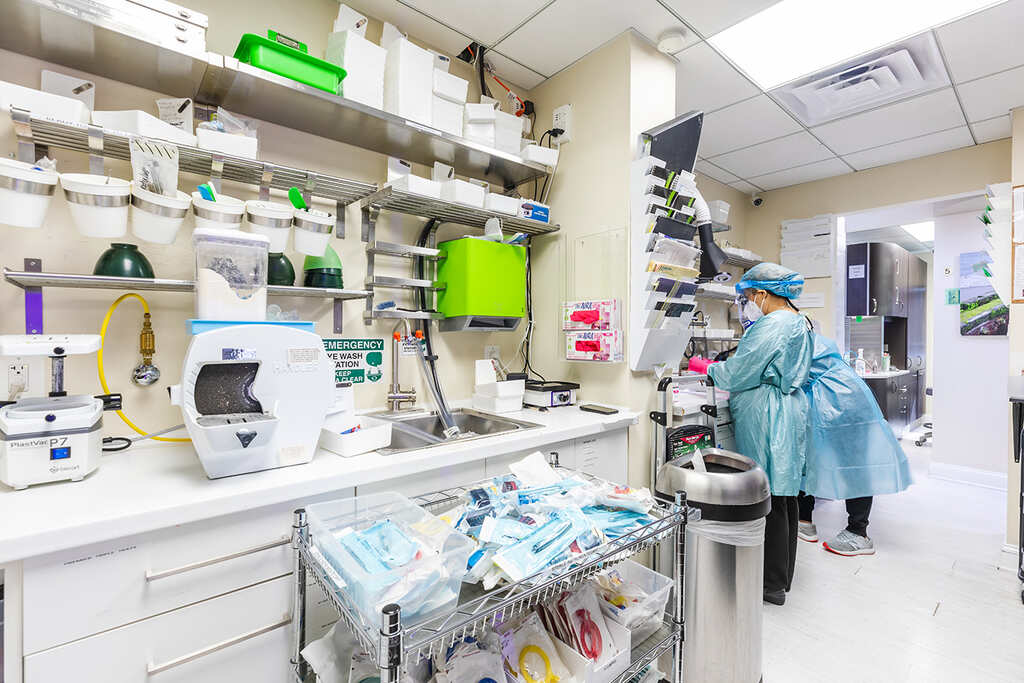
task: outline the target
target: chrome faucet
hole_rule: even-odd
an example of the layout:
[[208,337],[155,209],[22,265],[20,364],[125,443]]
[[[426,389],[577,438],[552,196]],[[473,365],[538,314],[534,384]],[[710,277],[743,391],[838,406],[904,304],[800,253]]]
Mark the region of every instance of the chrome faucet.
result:
[[[400,412],[404,403],[415,405],[416,399],[416,389],[403,390],[400,385],[399,374],[399,363],[402,342],[411,335],[408,320],[402,319],[397,322],[392,334],[393,340],[393,347],[391,377],[387,395],[387,405],[390,412]],[[404,335],[398,330],[404,327]]]

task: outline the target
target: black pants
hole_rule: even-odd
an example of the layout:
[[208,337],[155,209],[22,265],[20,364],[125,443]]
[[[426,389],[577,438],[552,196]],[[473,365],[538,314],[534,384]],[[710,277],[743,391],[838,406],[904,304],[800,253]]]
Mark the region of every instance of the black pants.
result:
[[[848,523],[847,530],[863,537],[868,537],[866,532],[869,522],[869,517],[873,501],[873,497],[864,497],[845,500],[848,516]],[[798,497],[799,509],[799,517],[801,521],[811,522],[815,501],[814,497],[801,492]]]
[[764,558],[764,592],[790,591],[794,573],[798,538],[797,536],[799,516],[797,496],[773,496],[771,498],[771,510],[766,519]]

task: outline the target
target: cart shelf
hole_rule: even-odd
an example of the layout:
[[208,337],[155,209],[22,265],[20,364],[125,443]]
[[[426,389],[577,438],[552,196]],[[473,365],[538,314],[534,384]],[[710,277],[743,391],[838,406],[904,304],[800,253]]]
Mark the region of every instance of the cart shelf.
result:
[[[622,537],[609,541],[578,558],[547,568],[531,577],[487,591],[478,586],[463,585],[460,603],[454,612],[402,628],[399,615],[383,614],[381,624],[368,624],[342,588],[344,583],[311,542],[304,510],[297,510],[292,544],[296,552],[296,641],[295,662],[297,680],[304,680],[309,672],[299,653],[305,644],[303,629],[305,597],[303,588],[307,574],[320,587],[339,616],[376,661],[391,665],[394,678],[385,678],[386,669],[382,667],[382,683],[397,681],[404,665],[441,653],[467,636],[475,636],[487,627],[524,613],[555,595],[579,585],[603,571],[668,539],[675,539],[678,565],[676,592],[682,588],[681,552],[687,516],[683,494],[674,504],[658,503],[652,511],[657,520]],[[632,680],[663,653],[681,644],[683,616],[667,615],[663,627],[631,651],[631,666],[616,679],[616,683],[625,683]],[[448,489],[414,498],[414,502],[430,512],[445,510],[456,504],[462,495],[475,486]],[[562,469],[564,473],[596,482],[602,481],[585,473]],[[387,633],[389,622],[396,628],[391,634]]]

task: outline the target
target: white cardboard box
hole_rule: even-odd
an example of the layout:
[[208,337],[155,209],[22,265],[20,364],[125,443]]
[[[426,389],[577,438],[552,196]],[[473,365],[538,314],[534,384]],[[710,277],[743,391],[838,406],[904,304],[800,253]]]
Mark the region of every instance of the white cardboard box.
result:
[[464,180],[454,179],[441,184],[441,198],[447,201],[458,203],[479,208],[484,208],[485,198],[487,193],[484,188]]
[[109,129],[147,137],[151,137],[189,146],[196,146],[196,137],[141,110],[126,110],[124,111],[94,111],[92,115],[93,123]]
[[434,95],[432,99],[432,123],[433,127],[456,136],[463,136],[463,123],[464,109],[462,104]]
[[258,143],[257,138],[205,129],[197,128],[196,135],[198,147],[209,150],[242,157],[256,159],[258,158]]
[[415,45],[405,38],[400,38],[393,41],[387,49],[384,83],[384,109],[396,115],[427,125],[431,124],[433,100],[433,56],[427,51]]
[[466,102],[468,91],[468,81],[447,72],[447,71],[435,68],[433,75],[433,94],[460,105],[460,106]]

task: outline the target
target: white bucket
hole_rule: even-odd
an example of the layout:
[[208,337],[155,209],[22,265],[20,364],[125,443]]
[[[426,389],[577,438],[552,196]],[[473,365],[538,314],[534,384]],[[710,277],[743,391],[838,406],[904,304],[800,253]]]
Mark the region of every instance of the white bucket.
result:
[[193,192],[191,196],[193,211],[195,215],[195,229],[240,229],[245,208],[245,203],[238,199],[223,195],[217,195],[217,201],[206,200],[197,192]]
[[41,228],[59,177],[56,172],[39,170],[34,169],[32,164],[6,159],[0,159],[0,224],[26,228]]
[[102,238],[115,238],[124,236],[127,232],[131,182],[122,179],[96,174],[65,173],[60,175],[60,179],[72,218],[79,232],[87,237]]
[[254,233],[263,235],[270,240],[269,253],[283,253],[287,248],[292,226],[292,218],[294,210],[289,204],[250,200],[245,203],[246,211],[246,219],[250,230]]
[[176,197],[161,195],[137,187],[133,184],[131,194],[131,219],[132,233],[141,240],[159,244],[170,244],[175,241],[178,231],[188,213],[192,197],[181,191],[176,191]]
[[329,241],[330,235],[334,228],[336,220],[334,215],[327,212],[323,215],[318,215],[314,213],[310,213],[308,209],[294,210],[293,224],[295,228],[295,249],[303,254],[318,257],[324,257]]

